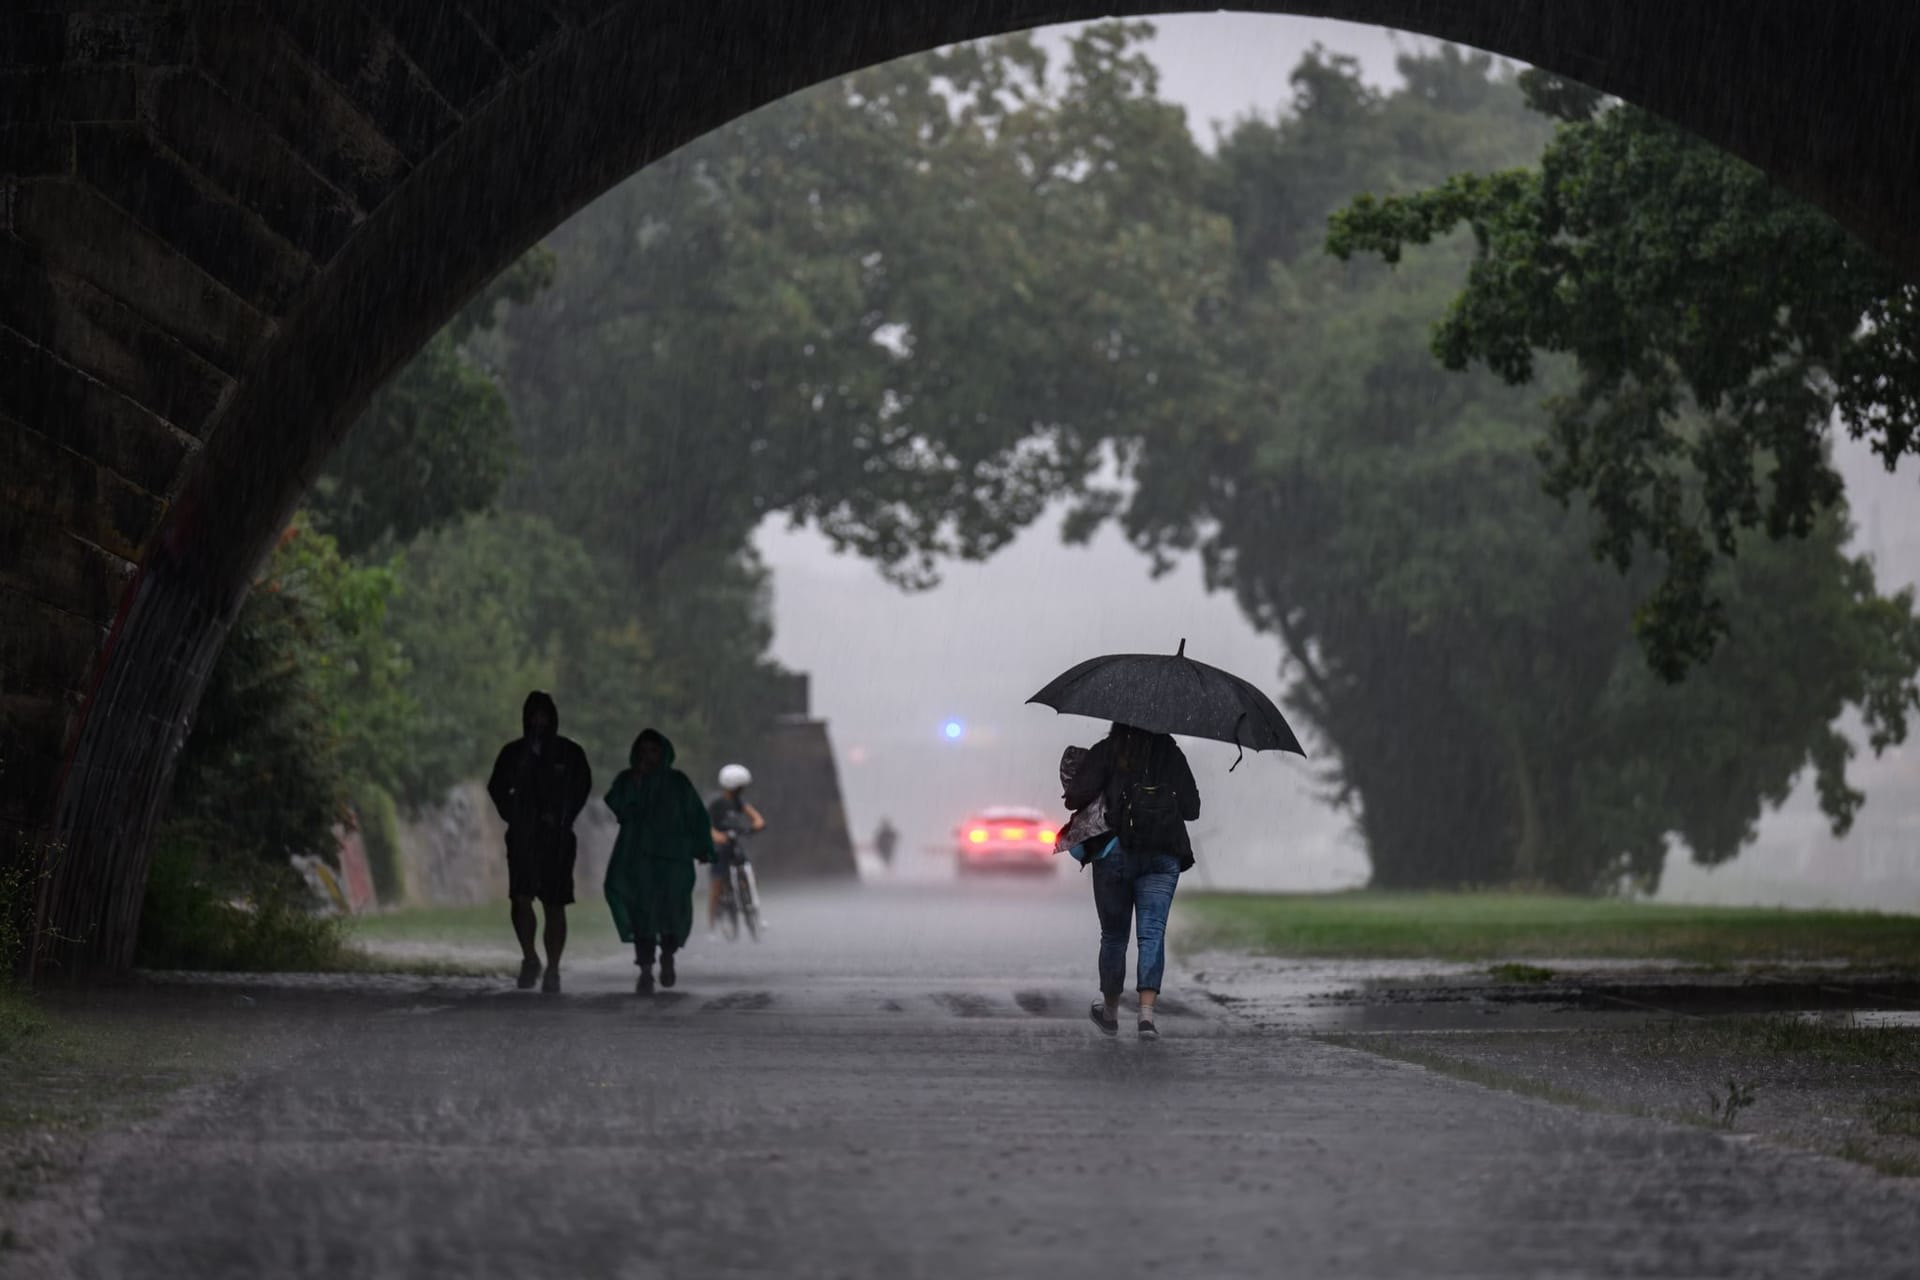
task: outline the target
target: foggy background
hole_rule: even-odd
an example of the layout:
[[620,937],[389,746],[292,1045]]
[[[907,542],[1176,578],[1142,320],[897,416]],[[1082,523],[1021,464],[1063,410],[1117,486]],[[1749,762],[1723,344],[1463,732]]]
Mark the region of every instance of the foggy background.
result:
[[[1236,671],[1279,697],[1285,687],[1280,641],[1252,630],[1229,595],[1208,595],[1193,561],[1154,581],[1147,561],[1108,526],[1085,548],[1062,546],[1057,512],[984,564],[951,564],[936,590],[908,596],[884,582],[869,563],[834,553],[824,538],[770,519],[755,540],[774,576],[774,658],[812,676],[814,713],[829,721],[854,838],[865,847],[883,815],[901,830],[898,875],[946,874],[954,825],[980,805],[1024,804],[1059,813],[1056,765],[1063,745],[1093,741],[1105,726],[1024,703],[1057,672],[1086,656],[1117,651],[1172,651],[1184,636],[1191,656]],[[1832,838],[1809,785],[1800,785],[1783,809],[1764,818],[1758,843],[1718,869],[1696,867],[1682,850],[1671,855],[1658,896],[1664,900],[1920,909],[1920,806],[1914,805],[1915,748],[1908,745],[1874,760],[1863,746],[1852,780],[1869,798],[1854,829],[1844,841]],[[1204,798],[1194,883],[1224,888],[1330,890],[1363,884],[1368,862],[1347,816],[1323,801],[1314,760],[1251,753],[1232,775],[1233,747],[1193,741],[1185,744]],[[1215,14],[1159,17],[1153,51],[1167,99],[1184,104],[1195,136],[1210,145],[1214,123],[1254,112],[1270,115],[1289,100],[1288,72],[1314,43],[1357,58],[1369,83],[1396,85],[1395,56],[1425,42],[1377,28],[1302,18]],[[1876,556],[1882,588],[1890,592],[1920,580],[1920,515],[1912,466],[1891,477],[1864,446],[1843,440],[1836,448],[1856,520],[1855,546]],[[1070,28],[1055,28],[1043,42],[1056,51]],[[943,735],[949,720],[964,727],[958,742]]]

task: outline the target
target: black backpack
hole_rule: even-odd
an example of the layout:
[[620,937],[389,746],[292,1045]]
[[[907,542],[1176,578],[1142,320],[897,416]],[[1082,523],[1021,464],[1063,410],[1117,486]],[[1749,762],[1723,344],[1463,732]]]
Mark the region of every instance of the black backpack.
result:
[[1157,781],[1161,750],[1156,742],[1149,750],[1145,767],[1134,775],[1117,777],[1117,804],[1110,805],[1109,815],[1112,829],[1126,849],[1143,851],[1170,851],[1180,847],[1185,829],[1178,794],[1172,786]]

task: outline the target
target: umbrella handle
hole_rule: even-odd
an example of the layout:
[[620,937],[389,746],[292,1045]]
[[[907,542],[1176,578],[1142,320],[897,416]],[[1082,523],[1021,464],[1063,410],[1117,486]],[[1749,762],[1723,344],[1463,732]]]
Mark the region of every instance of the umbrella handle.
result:
[[1247,713],[1243,710],[1236,719],[1234,730],[1233,742],[1238,752],[1235,762],[1229,768],[1230,773],[1237,769],[1244,756],[1244,747],[1241,743],[1239,737],[1240,726],[1246,718]]

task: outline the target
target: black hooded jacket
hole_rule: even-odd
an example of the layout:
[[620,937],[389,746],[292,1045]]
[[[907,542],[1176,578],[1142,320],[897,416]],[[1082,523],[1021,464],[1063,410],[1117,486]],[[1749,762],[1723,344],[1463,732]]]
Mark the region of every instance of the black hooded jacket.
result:
[[[529,694],[523,708],[523,736],[504,745],[496,759],[486,788],[507,828],[508,850],[537,848],[549,841],[571,844],[573,822],[591,794],[592,780],[586,754],[576,742],[558,735],[558,709],[549,695],[539,690]],[[534,710],[545,709],[552,731],[536,740],[530,724]]]

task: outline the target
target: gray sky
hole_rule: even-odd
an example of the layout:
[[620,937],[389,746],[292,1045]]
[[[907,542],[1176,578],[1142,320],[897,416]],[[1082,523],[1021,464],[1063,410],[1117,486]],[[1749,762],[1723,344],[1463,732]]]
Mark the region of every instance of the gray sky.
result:
[[[1281,646],[1249,628],[1230,598],[1207,595],[1192,564],[1154,582],[1143,559],[1110,530],[1088,548],[1063,547],[1054,521],[1044,521],[986,565],[952,565],[935,592],[903,597],[859,559],[836,556],[819,536],[769,524],[757,541],[775,575],[775,657],[812,675],[815,712],[830,721],[855,838],[864,841],[884,814],[903,830],[903,861],[930,872],[946,863],[920,850],[947,846],[951,828],[972,807],[1003,802],[1057,809],[1057,760],[1064,744],[1090,741],[1102,726],[1023,704],[1026,697],[1071,663],[1100,652],[1173,649],[1184,636],[1191,655],[1238,672],[1279,696]],[[1920,910],[1920,808],[1910,808],[1920,753],[1910,749],[1862,770],[1870,804],[1853,837],[1841,844],[1828,839],[1806,787],[1763,828],[1762,843],[1730,866],[1706,873],[1673,859],[1663,896],[1707,901],[1826,902]],[[1206,803],[1197,836],[1202,882],[1246,888],[1334,888],[1363,882],[1367,863],[1344,818],[1319,800],[1315,766],[1296,757],[1251,756],[1229,776],[1234,750],[1214,743],[1187,744]],[[1209,14],[1161,18],[1153,52],[1163,71],[1162,92],[1186,107],[1197,136],[1211,138],[1211,124],[1255,111],[1270,114],[1290,97],[1287,73],[1315,42],[1358,58],[1366,78],[1385,87],[1397,81],[1393,58],[1419,40],[1351,23],[1263,15]],[[1862,536],[1896,586],[1920,578],[1920,530],[1912,470],[1888,478],[1861,447],[1841,449]],[[940,731],[949,718],[967,726],[960,744],[948,743]]]
[[[1399,53],[1433,45],[1433,40],[1373,26],[1328,20],[1239,13],[1171,15],[1153,20],[1158,32],[1151,52],[1162,73],[1161,95],[1184,106],[1196,136],[1208,142],[1214,123],[1227,123],[1254,110],[1268,115],[1291,99],[1290,72],[1314,44],[1357,57],[1367,80],[1382,87],[1399,82],[1394,63]],[[1044,41],[1057,47],[1077,28],[1074,24],[1046,29]]]

